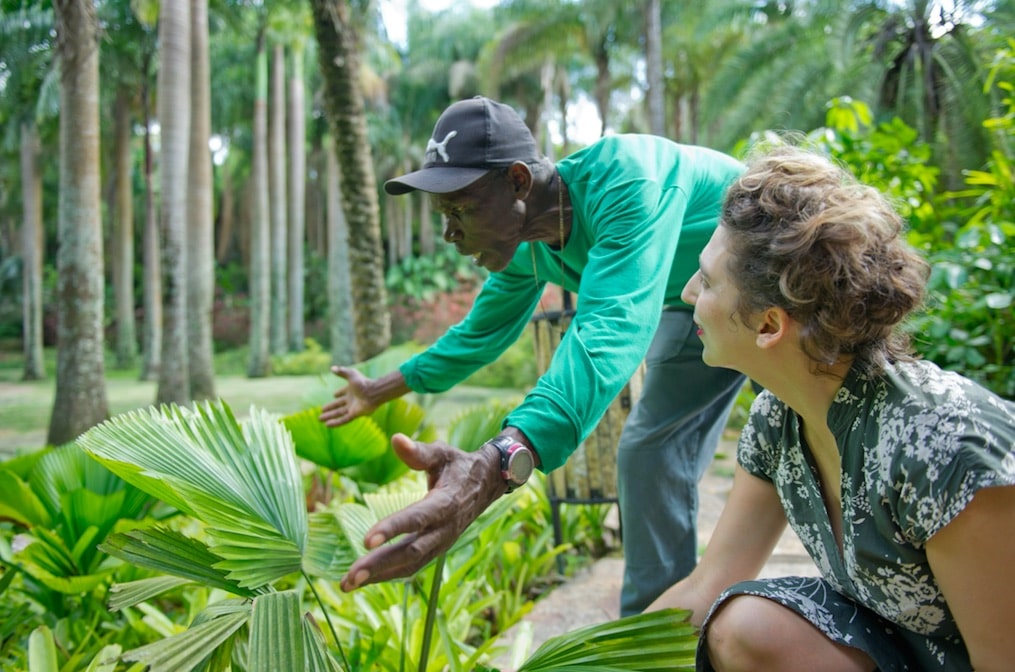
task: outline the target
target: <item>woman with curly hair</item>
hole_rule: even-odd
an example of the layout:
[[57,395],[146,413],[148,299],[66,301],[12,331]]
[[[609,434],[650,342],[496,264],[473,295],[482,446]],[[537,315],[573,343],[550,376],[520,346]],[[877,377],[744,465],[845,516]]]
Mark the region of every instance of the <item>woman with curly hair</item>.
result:
[[[706,364],[739,370],[763,386],[738,444],[736,473],[728,501],[698,568],[649,607],[689,607],[701,631],[698,670],[883,670],[1010,670],[1015,660],[1015,580],[1015,406],[965,378],[913,357],[899,325],[922,304],[929,266],[902,238],[903,222],[883,196],[825,158],[797,148],[779,148],[754,159],[726,195],[720,224],[700,258],[700,270],[685,286],[683,298],[694,306]],[[821,577],[756,578],[788,522],[818,567]]]

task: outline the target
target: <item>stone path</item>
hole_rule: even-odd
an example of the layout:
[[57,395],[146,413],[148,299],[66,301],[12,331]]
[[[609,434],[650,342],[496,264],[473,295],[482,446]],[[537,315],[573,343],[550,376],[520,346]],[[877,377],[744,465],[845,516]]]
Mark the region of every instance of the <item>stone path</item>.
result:
[[[619,594],[622,581],[623,561],[621,557],[605,557],[579,572],[570,580],[539,601],[524,619],[502,635],[498,642],[504,651],[492,662],[502,672],[511,672],[547,639],[575,629],[616,619],[619,615]],[[735,449],[735,444],[724,441],[719,454],[699,486],[700,505],[698,525],[699,549],[705,547],[717,521],[732,483]],[[788,527],[760,576],[817,575],[817,569],[794,533]],[[512,660],[513,652],[518,660]]]

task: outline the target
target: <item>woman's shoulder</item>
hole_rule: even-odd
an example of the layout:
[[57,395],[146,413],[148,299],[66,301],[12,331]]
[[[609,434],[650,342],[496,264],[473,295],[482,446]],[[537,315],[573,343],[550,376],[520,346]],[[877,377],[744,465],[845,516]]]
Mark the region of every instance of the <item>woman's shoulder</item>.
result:
[[884,391],[880,395],[886,408],[895,408],[906,414],[915,414],[927,420],[937,418],[939,422],[946,423],[975,418],[978,425],[1015,431],[1015,405],[970,379],[955,372],[944,370],[932,362],[920,360],[889,365],[881,377]]
[[864,450],[871,479],[882,483],[883,494],[896,508],[900,524],[907,538],[923,542],[961,511],[979,488],[1015,484],[1015,406],[961,375],[943,370],[930,362],[911,362],[890,366],[881,378],[881,402],[873,404],[864,418]]

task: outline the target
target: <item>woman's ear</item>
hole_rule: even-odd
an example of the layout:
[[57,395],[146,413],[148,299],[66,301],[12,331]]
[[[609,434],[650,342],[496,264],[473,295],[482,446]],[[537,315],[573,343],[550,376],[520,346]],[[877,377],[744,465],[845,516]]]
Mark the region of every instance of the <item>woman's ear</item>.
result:
[[760,322],[757,328],[756,343],[759,348],[765,349],[774,347],[787,337],[792,320],[784,309],[777,307],[772,307],[762,312]]

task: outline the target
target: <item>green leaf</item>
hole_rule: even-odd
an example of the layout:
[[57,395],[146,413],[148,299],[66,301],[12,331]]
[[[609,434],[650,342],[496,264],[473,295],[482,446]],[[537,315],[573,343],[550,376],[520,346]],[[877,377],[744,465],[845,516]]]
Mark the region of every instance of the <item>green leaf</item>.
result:
[[0,470],[0,492],[5,493],[0,501],[0,518],[7,518],[22,526],[31,527],[38,525],[47,527],[52,524],[50,514],[36,494],[32,491],[31,487],[11,471]]
[[[258,587],[300,568],[300,557],[307,538],[307,519],[302,480],[289,433],[280,421],[263,410],[252,408],[248,420],[240,427],[228,406],[222,401],[202,404],[194,411],[174,406],[127,413],[95,427],[77,441],[89,452],[123,478],[208,524],[212,549],[233,580],[244,587]],[[270,564],[265,562],[265,548],[277,553]]]
[[280,670],[305,670],[304,643],[299,594],[294,591],[277,592],[255,597],[252,609],[253,613],[249,639],[248,669],[252,672],[276,672]]
[[282,421],[291,433],[297,455],[328,469],[337,470],[357,465],[382,455],[388,447],[388,438],[379,426],[369,418],[359,418],[345,425],[329,428],[318,419],[322,407],[316,406],[285,417]]
[[219,529],[209,529],[208,533],[213,551],[222,558],[214,567],[227,571],[227,577],[236,581],[241,587],[252,588],[268,585],[274,581],[300,570],[302,557],[300,548],[288,540],[279,538],[274,539],[263,533],[258,534],[256,530],[249,534],[241,531],[227,531]]
[[84,672],[115,672],[117,668],[117,663],[122,651],[122,647],[118,644],[111,644],[103,647],[94,657]]
[[28,651],[29,672],[59,672],[56,647],[52,632],[46,625],[41,625],[32,631],[29,637]]
[[567,670],[574,672],[606,672],[626,670],[693,670],[698,637],[696,628],[689,623],[690,611],[671,609],[642,614],[579,629],[547,640],[517,672],[560,672]]
[[403,398],[398,398],[380,406],[372,413],[371,418],[389,438],[398,432],[410,436],[414,435],[421,425],[424,418],[423,408]]
[[345,669],[339,666],[327,646],[322,633],[308,613],[302,621],[303,626],[302,631],[304,647],[307,663],[306,672],[338,672]]
[[132,564],[193,581],[212,588],[218,588],[237,595],[252,597],[260,592],[248,589],[231,580],[214,566],[222,559],[204,544],[174,531],[162,528],[132,530],[131,532],[112,534],[102,546],[105,552]]
[[425,413],[422,407],[403,398],[399,398],[381,406],[370,417],[381,429],[385,437],[385,450],[377,457],[345,470],[349,476],[360,483],[369,483],[381,486],[391,483],[408,472],[408,467],[399,459],[390,445],[390,437],[397,433],[413,436],[420,441],[430,441],[436,437],[433,429],[422,424]]
[[123,660],[140,662],[149,666],[149,672],[188,672],[200,666],[214,651],[248,621],[249,613],[240,612],[227,615],[197,625],[177,635],[125,652],[122,656]]
[[[109,574],[113,571],[113,567],[87,572],[78,566],[75,556],[75,551],[68,549],[64,540],[55,533],[41,527],[35,529],[34,535],[24,537],[32,541],[15,555],[26,573],[50,589],[63,594],[79,594],[89,592],[107,580]],[[95,529],[91,528],[88,537],[83,538],[83,545],[75,549],[78,553],[94,538]]]
[[309,515],[309,529],[308,544],[304,551],[303,568],[309,575],[334,580],[340,580],[357,556],[333,511],[321,511]]
[[160,576],[111,585],[108,605],[109,611],[118,611],[126,607],[130,607],[155,597],[183,585],[192,584],[191,580],[174,576]]
[[449,425],[448,434],[448,443],[467,451],[471,452],[481,447],[483,443],[497,435],[502,428],[503,422],[512,408],[506,404],[494,401],[467,409],[455,417]]

